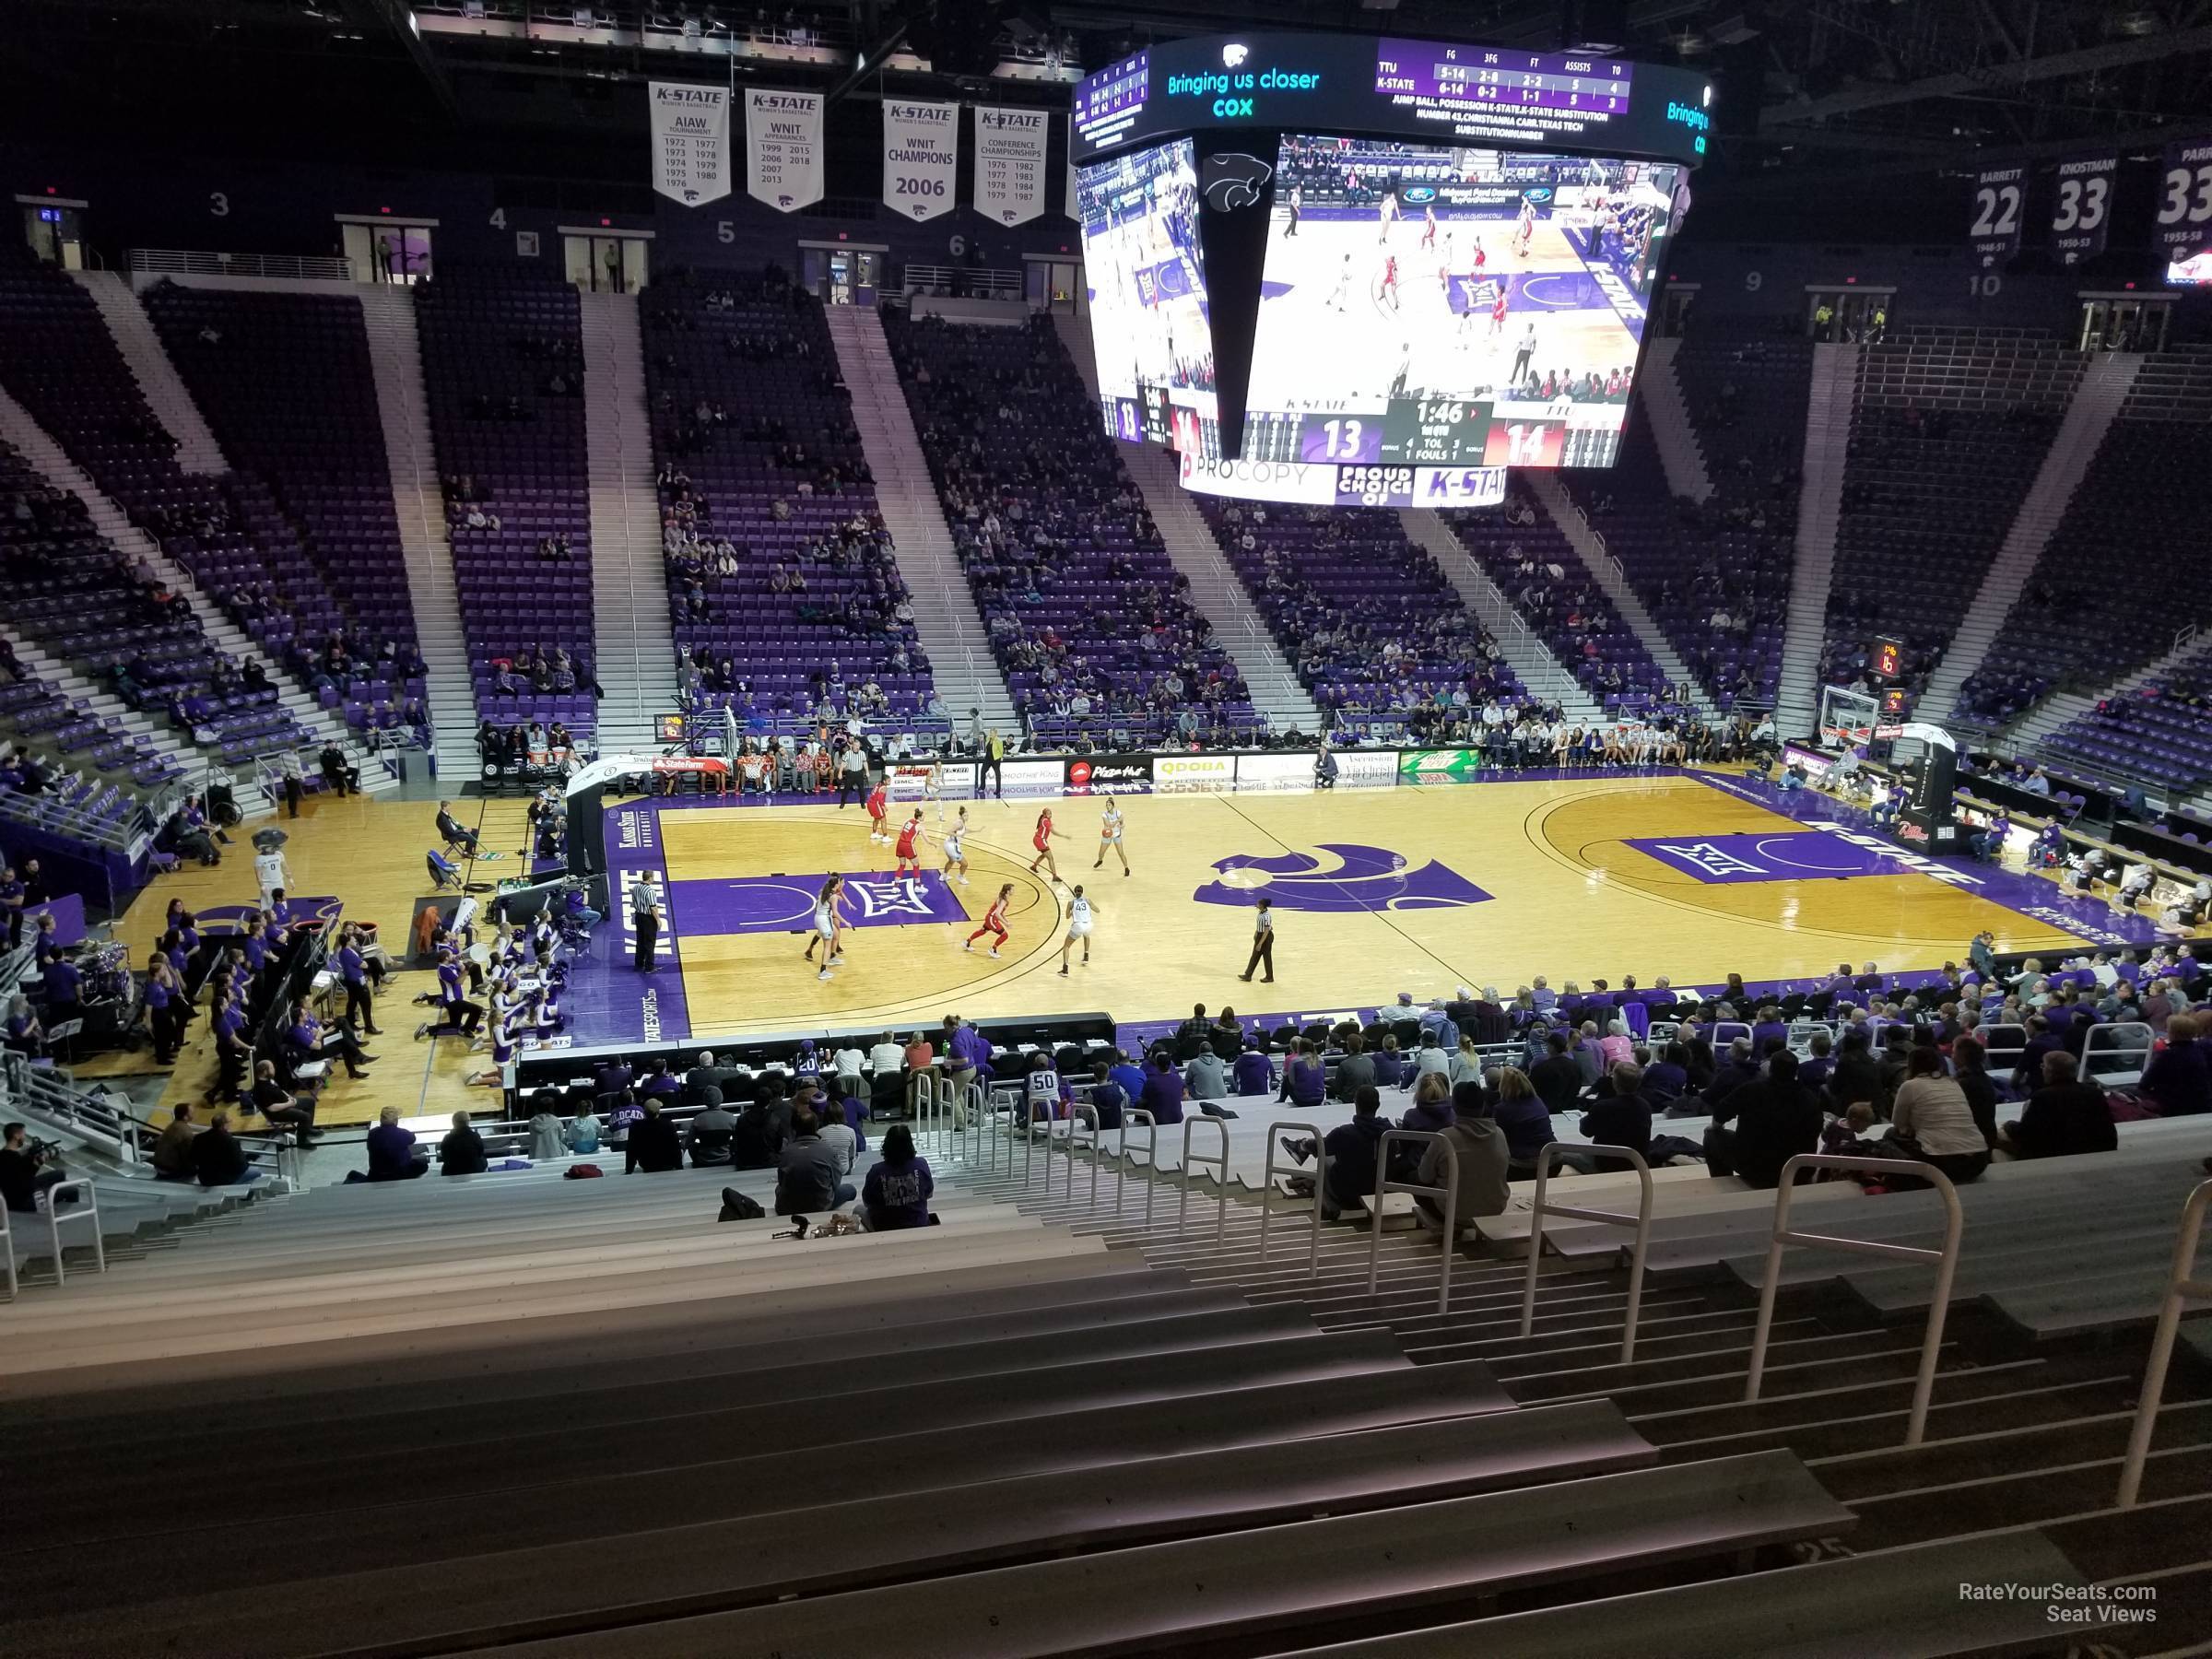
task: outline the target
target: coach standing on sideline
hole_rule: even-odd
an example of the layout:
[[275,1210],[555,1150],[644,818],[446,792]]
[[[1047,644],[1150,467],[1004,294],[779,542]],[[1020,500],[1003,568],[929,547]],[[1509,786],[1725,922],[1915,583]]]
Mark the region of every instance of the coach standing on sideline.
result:
[[641,876],[633,883],[631,890],[631,916],[637,942],[633,968],[640,972],[654,971],[654,957],[660,925],[660,913],[657,895],[649,880]]
[[985,735],[983,756],[978,774],[976,799],[983,799],[983,782],[987,779],[991,782],[994,797],[1003,801],[1003,763],[1006,741],[994,727]]
[[1251,982],[1254,971],[1264,964],[1266,970],[1263,982],[1273,982],[1275,977],[1272,953],[1275,937],[1270,900],[1263,895],[1256,901],[1253,948],[1246,969],[1241,976],[1242,982]]

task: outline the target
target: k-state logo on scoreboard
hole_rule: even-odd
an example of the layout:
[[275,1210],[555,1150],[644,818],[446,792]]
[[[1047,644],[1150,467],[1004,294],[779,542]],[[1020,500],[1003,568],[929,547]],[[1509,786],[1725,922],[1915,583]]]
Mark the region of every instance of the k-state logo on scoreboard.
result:
[[1228,213],[1260,202],[1274,171],[1272,164],[1248,153],[1230,152],[1206,156],[1202,165],[1202,194],[1209,208],[1217,212]]

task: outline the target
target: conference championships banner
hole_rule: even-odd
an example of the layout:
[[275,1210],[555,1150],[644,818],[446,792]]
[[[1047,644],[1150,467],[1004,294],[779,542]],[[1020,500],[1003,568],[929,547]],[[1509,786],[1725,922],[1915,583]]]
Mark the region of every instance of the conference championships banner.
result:
[[973,166],[973,204],[976,211],[1003,226],[1019,225],[1041,216],[1044,212],[1050,115],[1044,111],[978,106],[975,112],[976,128]]

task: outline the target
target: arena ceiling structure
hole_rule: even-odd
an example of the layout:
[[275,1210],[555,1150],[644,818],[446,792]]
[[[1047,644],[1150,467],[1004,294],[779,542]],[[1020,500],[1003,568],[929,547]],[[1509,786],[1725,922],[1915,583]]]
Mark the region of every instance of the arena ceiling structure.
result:
[[[854,0],[848,4],[579,4],[545,0],[12,0],[0,129],[14,136],[74,132],[394,161],[618,177],[640,172],[646,80],[691,76],[828,88],[836,100],[987,91],[999,101],[1063,104],[1074,78],[1157,40],[1258,27],[1390,34],[1542,48],[1586,44],[1700,69],[1719,87],[1716,141],[1700,185],[1707,203],[1767,204],[1817,198],[1840,215],[1854,201],[1887,201],[1880,181],[2065,155],[2089,145],[2149,147],[2212,129],[2212,0]],[[855,165],[874,166],[872,143],[855,143]]]

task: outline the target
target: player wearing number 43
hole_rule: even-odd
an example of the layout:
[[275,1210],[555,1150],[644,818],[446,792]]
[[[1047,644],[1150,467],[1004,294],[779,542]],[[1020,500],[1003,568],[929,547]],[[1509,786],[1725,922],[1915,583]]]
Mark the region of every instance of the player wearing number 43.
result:
[[1090,958],[1090,939],[1094,924],[1094,911],[1082,885],[1078,884],[1072,890],[1067,931],[1064,938],[1059,973],[1063,976],[1069,975],[1069,955],[1075,944],[1080,939],[1083,948],[1082,961],[1088,966]]

